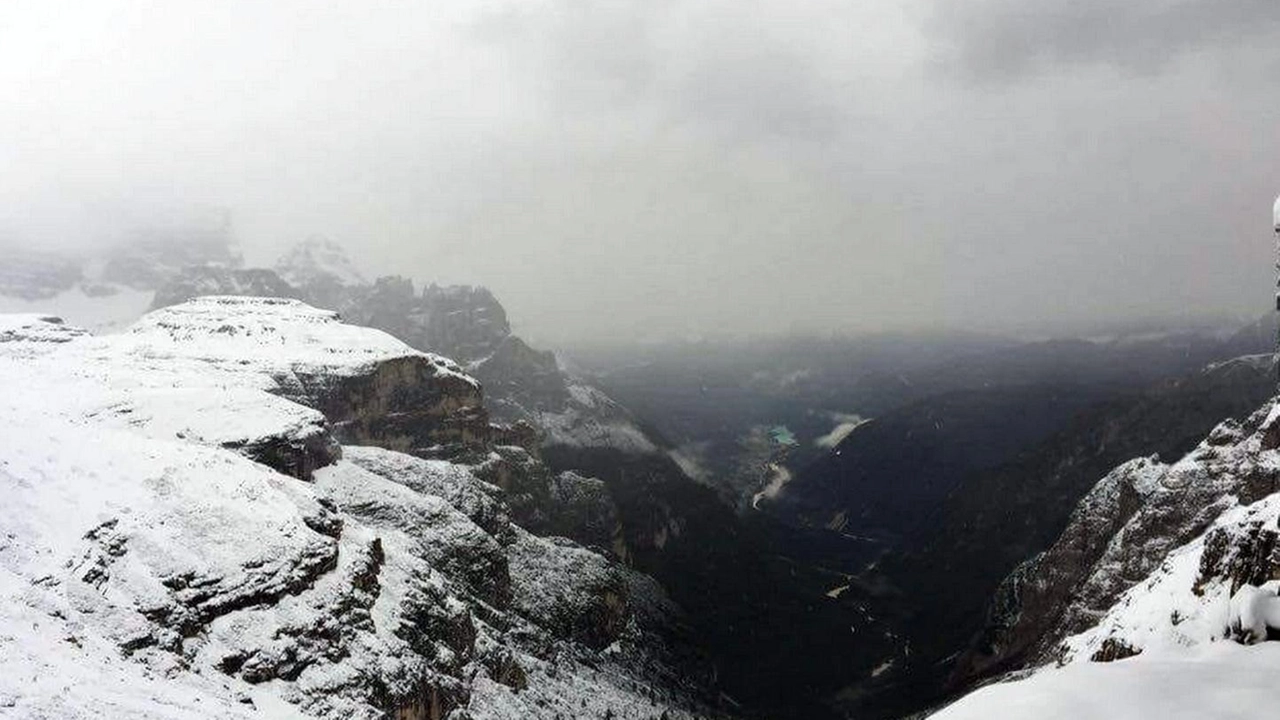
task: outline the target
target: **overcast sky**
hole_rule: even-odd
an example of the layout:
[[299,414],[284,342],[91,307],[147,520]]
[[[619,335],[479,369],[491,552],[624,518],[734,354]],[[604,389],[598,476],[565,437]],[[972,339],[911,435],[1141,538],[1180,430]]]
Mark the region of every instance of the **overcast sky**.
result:
[[1270,205],[1280,187],[1280,3],[1273,0],[810,0],[459,0],[307,2],[76,2],[0,0],[0,226],[37,242],[90,238],[102,217],[188,204],[227,206],[249,259],[268,263],[288,243],[318,232],[344,243],[369,271],[493,287],[522,331],[551,343],[720,332],[855,331],[938,325],[979,329],[1066,327],[1085,321],[1180,314],[1261,314],[1271,301]]

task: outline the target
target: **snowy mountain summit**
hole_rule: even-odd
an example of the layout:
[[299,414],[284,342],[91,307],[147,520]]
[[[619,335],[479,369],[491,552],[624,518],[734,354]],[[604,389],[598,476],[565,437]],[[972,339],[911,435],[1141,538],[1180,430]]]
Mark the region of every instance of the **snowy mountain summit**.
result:
[[479,384],[449,360],[413,349],[381,331],[343,324],[334,313],[286,299],[204,297],[150,313],[122,334],[98,338],[45,315],[0,316],[0,494],[0,716],[82,718],[416,718],[712,717],[698,673],[672,660],[668,640],[676,611],[651,581],[570,540],[532,534],[554,524],[556,487],[588,481],[551,474],[487,417]]
[[387,275],[369,283],[339,243],[314,235],[287,250],[272,270],[205,266],[190,267],[156,292],[153,308],[160,308],[201,295],[268,295],[300,298],[315,306],[335,310],[350,322],[384,330],[415,348],[447,355],[462,364],[486,385],[489,411],[505,422],[525,421],[540,430],[545,444],[576,452],[585,448],[639,455],[663,454],[659,443],[640,428],[637,418],[600,391],[564,370],[554,353],[533,349],[512,331],[505,310],[491,291],[481,286],[429,284],[418,289],[410,278]]
[[318,235],[313,235],[292,247],[278,262],[275,269],[286,281],[296,286],[301,286],[326,280],[345,285],[361,285],[367,281],[350,259],[341,245],[331,239]]

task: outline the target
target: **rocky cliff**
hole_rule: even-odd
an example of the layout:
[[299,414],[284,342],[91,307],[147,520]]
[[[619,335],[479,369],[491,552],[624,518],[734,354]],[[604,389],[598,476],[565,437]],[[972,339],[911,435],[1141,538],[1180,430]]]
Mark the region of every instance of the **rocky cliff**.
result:
[[954,662],[970,662],[969,646],[991,643],[992,628],[984,629],[989,612],[1000,618],[1011,612],[1011,598],[1002,596],[988,612],[988,606],[1002,583],[1023,561],[1051,547],[1067,526],[1074,507],[1114,467],[1136,457],[1156,456],[1171,463],[1186,454],[1226,417],[1246,418],[1274,393],[1275,368],[1268,356],[1249,356],[1217,364],[1130,395],[1116,397],[1080,413],[1061,430],[996,468],[968,473],[935,512],[919,518],[915,531],[906,537],[901,547],[881,558],[863,581],[893,588],[911,603],[890,599],[895,634],[910,645],[910,655],[897,658],[892,668],[861,686],[864,692],[855,711],[868,715],[882,707],[889,717],[938,701],[973,682],[972,667],[953,674]]
[[1199,537],[1223,512],[1238,505],[1248,505],[1280,490],[1280,477],[1273,472],[1269,458],[1277,443],[1267,437],[1275,433],[1265,408],[1240,420],[1228,420],[1218,425],[1194,450],[1170,465],[1156,456],[1136,458],[1113,469],[1079,502],[1058,539],[1046,550],[1021,564],[1001,585],[982,644],[967,655],[959,673],[977,673],[1048,661],[1056,655],[1064,638],[1090,628],[1134,584],[1156,569],[1170,551]]
[[[465,444],[445,449],[445,457],[473,462],[476,476],[503,489],[511,519],[534,533],[564,535],[654,577],[688,613],[684,626],[714,666],[727,694],[744,706],[781,717],[821,718],[829,712],[818,693],[794,692],[796,665],[779,647],[809,647],[795,637],[823,638],[824,646],[845,643],[846,614],[821,611],[822,622],[816,623],[812,599],[826,592],[828,579],[805,576],[803,583],[768,535],[743,525],[712,491],[692,481],[670,457],[664,443],[609,397],[563,369],[554,354],[533,348],[512,333],[501,305],[484,288],[428,286],[419,290],[408,279],[389,277],[366,283],[328,242],[314,240],[289,253],[274,272],[300,284],[293,289],[310,303],[336,309],[344,319],[377,327],[419,349],[449,354],[484,386],[484,406],[493,421],[489,427],[491,450],[484,459],[465,456]],[[239,293],[246,284],[239,270],[215,267],[201,271],[199,284],[174,283],[160,294],[175,300],[212,292]],[[422,454],[424,449],[391,432],[387,445]],[[845,604],[848,613],[858,612],[853,601]]]
[[539,429],[543,445],[613,449],[630,454],[663,453],[660,442],[651,437],[631,414],[601,392],[566,372],[553,353],[534,349],[512,332],[504,309],[490,291],[482,287],[429,285],[419,290],[409,278],[390,276],[367,282],[338,243],[314,236],[287,251],[273,269],[243,269],[222,264],[208,264],[185,269],[158,290],[152,306],[156,309],[204,295],[247,295],[300,298],[315,306],[335,310],[348,322],[383,330],[411,346],[454,359],[485,385],[488,407],[495,419],[509,424],[524,421]]
[[[571,493],[576,498],[592,497],[591,509],[569,508],[557,518],[546,503],[517,503],[530,510],[521,517],[534,528],[577,533],[574,538],[631,559],[634,548],[648,551],[643,568],[663,575],[660,558],[668,545],[682,545],[678,529],[697,515],[716,511],[714,498],[692,503],[684,496],[689,480],[639,421],[609,397],[565,371],[553,353],[534,349],[511,331],[504,309],[486,288],[430,285],[418,291],[410,279],[389,276],[367,283],[337,244],[313,237],[286,253],[274,270],[206,266],[188,269],[156,292],[155,308],[209,294],[245,295],[265,291],[279,297],[300,297],[317,306],[332,308],[349,322],[380,329],[418,349],[452,357],[485,387],[485,411],[507,429],[492,426],[490,418],[453,412],[448,428],[433,422],[431,438],[413,432],[424,426],[414,417],[382,406],[384,412],[362,413],[356,405],[381,402],[390,395],[380,387],[413,369],[392,363],[380,370],[381,376],[344,382],[362,384],[339,395],[348,407],[325,407],[341,437],[360,443],[368,433],[383,437],[384,444],[422,454],[433,447],[438,454],[466,453],[468,440],[485,434],[506,433],[505,445],[519,445],[543,459],[557,473],[579,473],[604,479],[603,492]],[[495,478],[510,479],[512,469],[529,465],[516,451],[506,450],[492,471]],[[411,398],[414,407],[429,407],[436,399]],[[300,376],[292,379],[301,391],[308,380]],[[607,532],[601,526],[608,517],[617,519]],[[552,486],[566,488],[573,484],[561,481]],[[473,399],[464,403],[468,408],[480,405]]]
[[[1184,706],[1176,712],[1218,716],[1234,706],[1239,717],[1264,717],[1266,704],[1227,702],[1228,694],[1259,695],[1273,705],[1275,692],[1238,683],[1234,678],[1274,668],[1266,653],[1248,653],[1238,647],[1277,637],[1280,614],[1272,614],[1280,572],[1280,525],[1280,414],[1272,401],[1242,420],[1224,420],[1187,454],[1168,464],[1155,456],[1137,458],[1118,466],[1093,487],[1072,513],[1061,535],[1048,549],[1023,563],[1002,583],[981,642],[960,658],[955,680],[965,684],[1008,671],[1032,672],[1028,687],[1045,696],[1035,704],[1046,712],[1086,712],[1080,698],[1072,695],[1076,683],[1093,682],[1095,687],[1126,677],[1133,696],[1144,698],[1134,709],[1149,712],[1160,704],[1159,695],[1173,692]],[[967,698],[940,716],[976,717],[993,703],[1027,691],[1000,684]],[[1124,666],[1114,671],[1090,670],[1081,666],[1114,663]]]
[[[711,717],[706,686],[678,640],[679,611],[645,578],[572,541],[536,536],[513,520],[523,512],[513,495],[592,494],[586,479],[494,467],[512,463],[487,423],[479,385],[450,361],[414,350],[383,332],[342,324],[334,314],[293,301],[218,297],[189,302],[151,313],[121,335],[97,338],[38,315],[0,318],[0,374],[8,390],[0,401],[0,485],[6,501],[0,509],[0,707],[19,716],[418,718]],[[504,475],[517,494],[489,481]]]

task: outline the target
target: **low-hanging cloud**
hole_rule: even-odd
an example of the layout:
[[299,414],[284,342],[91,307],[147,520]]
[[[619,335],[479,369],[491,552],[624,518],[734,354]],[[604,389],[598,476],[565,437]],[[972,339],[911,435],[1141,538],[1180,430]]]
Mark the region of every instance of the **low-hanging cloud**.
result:
[[0,32],[0,161],[0,231],[36,243],[100,237],[103,229],[172,206],[225,207],[248,259],[268,263],[289,243],[318,232],[346,243],[369,274],[398,272],[426,281],[482,283],[495,289],[523,333],[554,343],[713,333],[844,332],[938,325],[1047,332],[1106,319],[1263,311],[1269,301],[1269,207],[1280,180],[1272,75],[1280,50],[1267,41],[1277,13],[1259,2],[1162,4],[1006,3],[679,0],[383,2],[50,2],[7,8]]
[[952,41],[961,64],[976,76],[1010,79],[1028,74],[1051,72],[1071,64],[1114,66],[1126,72],[1159,73],[1170,63],[1188,54],[1206,53],[1211,62],[1216,50],[1273,44],[1280,38],[1280,4],[1266,0],[1052,0],[1031,3],[1019,0],[979,0],[975,2],[938,3],[931,25],[940,37]]

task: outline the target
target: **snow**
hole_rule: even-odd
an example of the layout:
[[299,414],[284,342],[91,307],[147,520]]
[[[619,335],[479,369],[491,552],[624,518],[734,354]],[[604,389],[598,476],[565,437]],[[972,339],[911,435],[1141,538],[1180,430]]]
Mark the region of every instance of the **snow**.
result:
[[981,720],[1034,718],[1038,720],[1078,720],[1082,718],[1106,718],[1110,720],[1202,720],[1206,718],[1241,720],[1270,720],[1280,702],[1280,686],[1273,673],[1263,669],[1280,667],[1280,642],[1247,647],[1229,643],[1217,643],[1183,653],[1153,658],[1141,657],[1109,663],[1073,663],[1064,668],[1040,671],[1027,679],[984,687],[930,717],[934,720]]
[[0,717],[17,719],[56,718],[60,720],[96,720],[100,718],[165,718],[175,720],[235,720],[262,717],[222,680],[186,673],[171,676],[157,673],[145,666],[122,659],[117,648],[66,617],[59,617],[56,608],[39,608],[15,590],[28,586],[28,580],[4,568],[0,568],[0,637]]
[[64,324],[61,318],[49,315],[24,314],[20,315],[0,315],[0,354],[20,355],[29,357],[43,354],[52,350],[59,344],[87,335],[86,331],[80,328]]
[[[91,381],[90,394],[101,396],[106,389],[122,390],[133,387],[238,387],[276,391],[296,373],[341,377],[363,374],[377,363],[414,356],[425,359],[439,376],[453,376],[478,388],[478,383],[446,358],[417,351],[383,331],[340,323],[336,312],[319,310],[293,299],[207,296],[152,312],[118,335],[85,338],[58,352],[67,375]],[[84,332],[29,316],[5,320],[0,329],[20,327],[24,336],[58,337]],[[32,343],[0,343],[0,354],[32,353]]]
[[[132,429],[157,438],[177,438],[206,445],[226,447],[240,446],[274,434],[299,439],[324,433],[325,418],[320,412],[262,391],[230,387],[213,394],[206,389],[161,388],[136,390],[110,405],[87,413],[103,425]],[[253,413],[246,413],[245,408],[254,408]]]
[[148,313],[125,332],[127,342],[113,344],[152,358],[181,358],[250,366],[254,372],[282,370],[285,364],[318,372],[359,373],[374,363],[407,356],[428,356],[437,366],[462,374],[453,361],[416,351],[385,332],[341,323],[336,312],[316,309],[298,300],[233,296],[206,296]]
[[659,452],[658,448],[629,414],[601,391],[581,383],[571,382],[568,387],[570,398],[567,409],[559,412],[533,411],[534,422],[546,433],[545,444],[577,448],[609,448],[632,454],[639,455]]
[[[1245,585],[1233,597],[1230,585],[1215,578],[1197,588],[1206,538],[1214,531],[1238,535],[1251,526],[1274,526],[1280,516],[1280,494],[1269,496],[1251,505],[1232,509],[1220,516],[1206,532],[1189,543],[1173,550],[1150,576],[1127,591],[1094,627],[1064,641],[1068,661],[1085,661],[1101,648],[1108,639],[1121,641],[1128,647],[1147,653],[1176,652],[1188,648],[1220,641],[1227,637],[1230,627],[1244,616],[1246,629],[1271,619],[1266,606],[1258,602],[1258,589]],[[1275,596],[1275,588],[1265,584],[1266,591]],[[1264,626],[1256,635],[1266,636]]]
[[1278,197],[1273,207],[1273,224],[1277,231],[1280,231],[1280,197]]
[[[1280,700],[1280,687],[1271,676],[1280,663],[1280,643],[1266,642],[1268,628],[1280,629],[1280,581],[1271,580],[1254,587],[1243,580],[1269,567],[1267,537],[1280,521],[1280,494],[1265,495],[1251,504],[1241,505],[1231,483],[1253,477],[1273,477],[1280,469],[1276,450],[1262,450],[1259,437],[1279,416],[1273,409],[1254,435],[1243,434],[1237,423],[1227,422],[1214,429],[1206,442],[1173,465],[1163,465],[1154,458],[1139,458],[1116,468],[1093,489],[1073,514],[1073,525],[1109,515],[1130,489],[1146,503],[1162,502],[1169,507],[1188,506],[1187,523],[1206,518],[1187,542],[1170,548],[1177,523],[1145,540],[1128,532],[1163,507],[1139,512],[1113,536],[1098,569],[1075,589],[1078,594],[1125,581],[1127,589],[1105,610],[1075,609],[1093,620],[1093,626],[1062,641],[1055,664],[1032,670],[1023,679],[991,685],[972,693],[932,717],[950,720],[993,717],[1078,718],[1270,718]],[[1155,563],[1125,565],[1120,558],[1135,557],[1155,556]],[[1138,567],[1148,567],[1146,578],[1126,578]]]
[[[408,697],[427,681],[445,687],[474,678],[466,708],[472,717],[507,720],[571,716],[576,708],[611,709],[620,717],[654,717],[670,706],[646,699],[635,678],[592,655],[593,671],[572,658],[586,651],[538,623],[565,624],[577,632],[578,618],[621,575],[601,557],[582,548],[531,536],[508,524],[500,490],[478,480],[466,466],[414,458],[375,448],[356,448],[303,482],[243,456],[235,448],[258,439],[322,437],[328,432],[322,414],[278,395],[282,379],[302,370],[339,376],[367,371],[373,363],[409,356],[426,358],[440,373],[460,373],[451,362],[412,350],[385,333],[341,324],[335,315],[292,301],[251,298],[204,298],[150,313],[122,334],[99,337],[41,315],[0,316],[0,590],[0,718],[324,718],[361,720],[384,716],[367,692],[373,678],[390,698]],[[476,636],[475,647],[508,651],[529,678],[530,687],[518,693],[491,680],[459,642]],[[516,604],[499,622],[538,647],[558,647],[554,666],[481,621],[500,612],[508,563]]]
[[[252,716],[240,701],[244,689],[226,679],[183,675],[170,679],[164,669],[128,662],[117,647],[146,629],[133,607],[162,607],[169,599],[160,579],[194,571],[215,579],[214,596],[228,597],[250,580],[243,568],[256,565],[255,577],[270,584],[273,574],[290,572],[289,562],[316,550],[328,541],[307,528],[305,516],[323,511],[299,484],[228,452],[118,427],[113,418],[101,426],[93,418],[66,411],[90,385],[61,385],[56,375],[22,374],[0,408],[0,455],[0,524],[5,536],[0,542],[0,645],[0,697],[8,697],[17,717],[139,717],[208,718]],[[0,377],[19,377],[11,362],[0,360]],[[128,543],[129,552],[115,558],[110,542]],[[80,582],[96,571],[101,580]]]
[[438,496],[470,515],[480,515],[491,510],[502,491],[495,486],[476,478],[468,468],[447,461],[424,459],[375,447],[347,446],[344,450],[344,457],[367,471],[404,485],[418,492]]
[[1277,591],[1280,587],[1280,581],[1269,581],[1261,586],[1243,585],[1230,600],[1229,620],[1242,629],[1250,640],[1258,641],[1266,638],[1268,629],[1280,630],[1280,599],[1277,595]]

